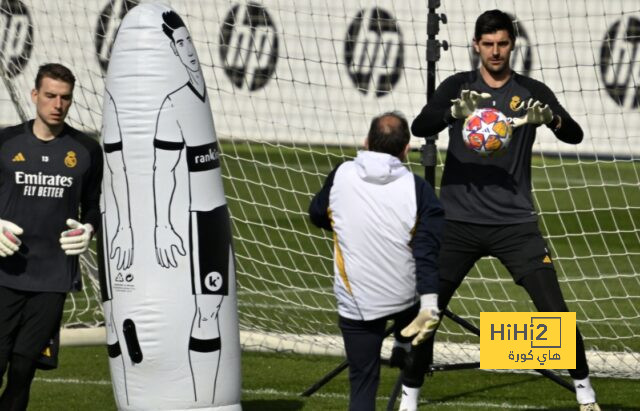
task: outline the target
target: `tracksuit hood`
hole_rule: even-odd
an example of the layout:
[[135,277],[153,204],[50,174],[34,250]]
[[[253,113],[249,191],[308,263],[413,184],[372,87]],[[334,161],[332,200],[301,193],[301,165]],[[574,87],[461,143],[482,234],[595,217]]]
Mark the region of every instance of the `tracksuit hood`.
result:
[[409,173],[409,171],[397,157],[384,153],[369,151],[358,151],[357,156],[354,161],[356,165],[358,176],[363,180],[370,183],[382,185],[388,184]]

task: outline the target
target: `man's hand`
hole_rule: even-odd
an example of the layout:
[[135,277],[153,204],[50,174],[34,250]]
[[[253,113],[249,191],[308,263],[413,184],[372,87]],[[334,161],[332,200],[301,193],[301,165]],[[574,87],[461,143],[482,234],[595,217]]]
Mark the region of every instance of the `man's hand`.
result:
[[492,97],[489,93],[479,93],[475,91],[466,90],[462,90],[459,98],[451,100],[452,104],[451,111],[452,116],[457,119],[465,119],[474,112],[480,103]]
[[164,268],[177,267],[177,259],[175,252],[183,256],[187,255],[183,243],[182,238],[175,232],[171,226],[162,225],[160,226],[156,226],[155,231],[155,239],[157,263]]
[[517,106],[516,111],[526,108],[526,112],[524,116],[512,120],[513,127],[516,128],[526,124],[538,125],[543,124],[547,124],[553,120],[553,113],[548,104],[543,105],[540,101],[531,99],[529,99],[526,103],[523,101]]
[[66,223],[69,229],[61,233],[60,241],[61,247],[65,252],[66,255],[78,255],[83,253],[88,249],[89,243],[94,232],[92,224],[83,224],[73,219],[68,219]]
[[133,259],[133,235],[131,227],[118,226],[116,233],[111,242],[111,248],[110,259],[115,260],[115,263],[118,270],[126,270],[132,265]]
[[20,239],[16,236],[23,234],[23,229],[17,225],[9,221],[0,219],[0,257],[5,257],[13,255],[18,250],[21,243]]
[[415,319],[401,331],[401,335],[405,337],[411,337],[415,335],[415,337],[412,341],[412,345],[416,346],[421,344],[431,336],[437,327],[440,321],[438,310],[434,308],[429,308],[425,309],[421,309]]

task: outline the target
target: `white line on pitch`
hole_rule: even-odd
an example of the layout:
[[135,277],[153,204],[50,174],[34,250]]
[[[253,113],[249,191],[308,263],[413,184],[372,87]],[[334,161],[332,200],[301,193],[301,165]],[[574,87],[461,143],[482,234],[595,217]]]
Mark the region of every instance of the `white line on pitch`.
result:
[[37,377],[33,380],[35,381],[49,383],[73,384],[86,385],[111,385],[111,381],[101,380],[82,380],[78,379],[56,378],[47,378]]
[[[545,407],[526,405],[515,405],[504,403],[472,402],[450,401],[421,401],[421,404],[425,404],[435,406],[439,408],[446,407],[452,407],[456,409],[463,408],[485,408],[489,407],[499,409],[510,409],[529,410],[533,409],[537,410],[546,409]],[[295,393],[286,391],[281,391],[273,389],[260,389],[254,390],[250,389],[243,390],[243,394],[261,395],[272,395],[284,397],[300,398],[299,393]],[[348,400],[349,396],[347,394],[337,393],[315,393],[314,396],[325,398],[332,398]],[[390,398],[387,396],[378,396],[376,400],[382,400],[386,401]]]
[[329,292],[334,289],[331,287],[315,287],[317,288],[292,289],[288,288],[271,290],[273,289],[259,290],[240,290],[236,293],[239,295],[265,295],[288,294],[296,294],[307,293],[313,295],[319,292]]
[[258,303],[245,303],[239,302],[238,306],[242,308],[246,307],[250,308],[273,309],[289,310],[300,311],[314,311],[333,312],[337,311],[335,307],[316,307],[304,306],[290,305],[280,304]]

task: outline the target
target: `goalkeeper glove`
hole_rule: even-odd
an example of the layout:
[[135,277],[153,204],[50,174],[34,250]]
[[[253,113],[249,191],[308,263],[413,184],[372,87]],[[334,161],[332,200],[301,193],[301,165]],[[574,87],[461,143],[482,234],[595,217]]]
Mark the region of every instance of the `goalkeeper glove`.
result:
[[93,234],[93,226],[90,224],[83,224],[73,219],[69,219],[65,222],[70,229],[61,233],[60,241],[61,247],[67,255],[78,255],[83,253],[88,249],[89,243]]
[[421,344],[429,338],[434,333],[440,322],[439,311],[437,308],[437,294],[427,294],[421,296],[421,308],[415,319],[401,331],[401,335],[405,337],[416,336],[412,341],[412,345],[416,346]]
[[480,103],[492,97],[490,93],[479,93],[475,91],[466,90],[462,90],[459,98],[451,100],[452,103],[451,110],[452,117],[456,119],[465,119],[474,112]]
[[20,239],[16,236],[23,234],[23,229],[17,225],[9,221],[0,219],[0,257],[5,257],[13,255],[18,250],[21,243]]
[[512,120],[513,127],[516,128],[526,124],[538,125],[543,124],[547,124],[553,120],[553,113],[548,104],[543,105],[540,101],[531,99],[529,99],[525,105],[524,101],[517,106],[516,111],[526,108],[526,112],[524,116]]

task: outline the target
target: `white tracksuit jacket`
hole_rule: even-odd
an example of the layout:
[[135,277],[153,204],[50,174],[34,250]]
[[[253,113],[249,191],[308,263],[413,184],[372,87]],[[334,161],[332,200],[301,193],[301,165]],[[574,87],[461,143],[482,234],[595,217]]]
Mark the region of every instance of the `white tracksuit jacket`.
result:
[[309,211],[313,224],[334,232],[334,268],[335,274],[334,291],[337,299],[339,315],[346,318],[366,321],[376,319],[399,312],[416,303],[420,294],[437,293],[438,274],[437,262],[444,212],[431,186],[422,178],[411,173],[396,157],[383,153],[368,151],[360,151],[354,160],[342,163],[329,174],[322,189],[312,200]]

